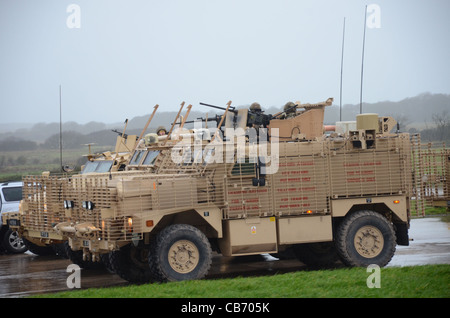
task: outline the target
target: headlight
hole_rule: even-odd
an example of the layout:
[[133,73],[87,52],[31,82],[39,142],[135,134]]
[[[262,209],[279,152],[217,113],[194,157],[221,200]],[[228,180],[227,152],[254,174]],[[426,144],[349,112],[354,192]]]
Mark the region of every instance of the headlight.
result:
[[68,200],[64,200],[64,207],[65,209],[74,208],[74,201]]
[[82,204],[82,206],[84,209],[93,210],[95,206],[93,202],[89,201],[83,201]]

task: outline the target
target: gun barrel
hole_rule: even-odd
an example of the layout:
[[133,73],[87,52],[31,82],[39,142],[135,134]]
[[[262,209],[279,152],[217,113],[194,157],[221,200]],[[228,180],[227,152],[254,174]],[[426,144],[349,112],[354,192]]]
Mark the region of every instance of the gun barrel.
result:
[[127,138],[128,135],[124,133],[119,131],[116,129],[112,129],[112,132],[114,132],[118,134],[118,135],[122,135],[123,133],[123,137]]
[[200,122],[207,121],[216,121],[216,122],[221,119],[220,118],[221,116],[217,117],[205,118],[198,118],[195,120],[186,121],[185,124],[194,123],[197,121],[202,121]]
[[[213,105],[200,102],[200,106],[201,105],[214,108],[222,110],[224,110],[225,112],[226,108],[218,106]],[[235,107],[231,107],[227,110],[230,111],[236,114],[238,112],[235,109]]]

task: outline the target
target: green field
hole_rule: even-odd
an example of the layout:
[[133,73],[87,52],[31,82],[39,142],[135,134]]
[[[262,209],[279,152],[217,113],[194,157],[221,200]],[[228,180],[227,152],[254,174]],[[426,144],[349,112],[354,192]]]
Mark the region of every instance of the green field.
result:
[[372,271],[367,272],[366,268],[347,268],[328,270],[301,271],[290,273],[256,277],[239,277],[235,278],[177,282],[158,284],[132,285],[124,287],[100,288],[80,290],[41,295],[35,297],[68,298],[191,298],[331,298],[450,298],[450,265],[427,265],[425,266],[403,267],[381,268],[379,275],[380,288],[368,288],[367,281],[374,282]]
[[[61,172],[60,163],[60,151],[55,149],[51,150],[38,149],[31,151],[2,151],[0,154],[0,182],[9,181],[18,181],[22,180],[22,177],[28,175],[36,175],[40,174],[44,171],[50,171],[53,173],[57,173]],[[63,155],[63,164],[74,167],[79,171],[81,165],[85,163],[86,159],[85,155],[89,154],[88,146],[80,149],[72,149],[64,150]],[[113,147],[99,146],[92,146],[91,153],[98,153],[114,149]]]

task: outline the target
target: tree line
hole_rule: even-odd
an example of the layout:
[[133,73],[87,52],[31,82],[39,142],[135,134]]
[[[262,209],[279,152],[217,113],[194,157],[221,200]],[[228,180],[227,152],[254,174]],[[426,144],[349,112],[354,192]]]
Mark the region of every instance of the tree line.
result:
[[[115,144],[117,135],[109,130],[103,130],[92,133],[84,134],[73,131],[64,131],[62,134],[62,143],[63,149],[77,149],[85,147],[84,145],[90,143],[94,143],[98,145],[109,146],[113,147]],[[9,137],[8,139],[0,140],[0,151],[18,151],[29,150],[46,149],[51,150],[60,148],[60,134],[54,134],[49,137],[43,142],[41,143],[16,137]]]
[[[66,131],[62,133],[62,143],[63,149],[79,149],[85,147],[85,144],[92,143],[103,146],[114,147],[117,135],[110,130],[103,130],[85,135],[74,131]],[[52,150],[59,149],[60,145],[60,134],[54,134],[46,139],[43,143],[40,143],[15,137],[11,137],[4,140],[0,140],[0,151],[18,151],[44,149]],[[435,117],[435,127],[431,128],[427,128],[420,131],[414,128],[409,130],[410,133],[420,133],[423,141],[431,142],[434,141],[443,142],[450,142],[450,117],[445,113]],[[139,134],[139,132],[130,130],[127,134]]]

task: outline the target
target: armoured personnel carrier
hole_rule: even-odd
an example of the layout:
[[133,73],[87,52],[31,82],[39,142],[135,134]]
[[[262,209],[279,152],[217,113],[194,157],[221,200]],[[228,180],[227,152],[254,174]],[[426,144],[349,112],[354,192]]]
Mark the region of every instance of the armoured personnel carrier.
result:
[[[150,136],[135,149],[124,171],[111,174],[90,174],[61,178],[48,176],[36,178],[25,189],[20,212],[24,222],[33,223],[43,239],[50,230],[67,239],[72,250],[82,252],[84,261],[106,259],[117,274],[131,282],[172,281],[203,278],[209,271],[213,250],[226,256],[235,256],[268,253],[280,253],[289,248],[306,264],[317,265],[332,262],[338,257],[348,266],[386,265],[394,254],[396,245],[408,245],[410,202],[412,186],[411,151],[409,134],[391,132],[395,125],[393,118],[364,113],[356,117],[356,129],[342,134],[323,134],[323,111],[332,101],[303,105],[297,103],[296,107],[305,109],[292,116],[268,115],[252,110],[233,109],[229,101],[213,135],[192,131],[176,132],[164,137]],[[219,133],[224,123],[224,134]]]
[[[63,244],[68,240],[56,232],[47,221],[58,221],[64,218],[60,213],[52,204],[59,199],[51,196],[61,191],[62,183],[72,178],[71,174],[57,175],[52,175],[48,172],[43,172],[41,176],[27,176],[23,178],[24,186],[26,190],[24,197],[19,206],[21,213],[17,212],[4,213],[2,223],[17,231],[24,240],[25,244],[30,251],[39,255],[57,254],[65,257],[66,252]],[[125,134],[125,130],[116,137],[116,144],[113,152],[109,151],[95,154],[91,153],[91,144],[89,144],[89,152],[86,156],[87,161],[81,168],[80,175],[112,173],[119,171],[123,171],[131,155],[136,147],[136,142],[139,136]],[[35,208],[23,210],[20,205],[24,204],[26,205],[30,202],[35,202]],[[64,171],[69,170],[65,167],[61,167]]]

